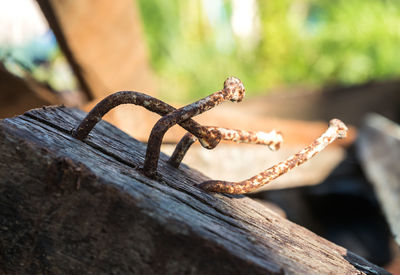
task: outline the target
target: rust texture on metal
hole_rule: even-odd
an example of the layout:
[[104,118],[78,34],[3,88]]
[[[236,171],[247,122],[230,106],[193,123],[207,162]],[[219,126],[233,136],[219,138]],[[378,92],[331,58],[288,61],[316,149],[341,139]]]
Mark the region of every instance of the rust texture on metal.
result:
[[259,131],[256,132],[248,131],[218,127],[212,127],[210,126],[206,129],[214,129],[219,131],[221,135],[221,139],[235,142],[240,143],[259,144],[268,146],[270,150],[275,151],[279,149],[283,142],[283,137],[280,131],[273,130],[269,132],[265,132]]
[[[255,132],[232,129],[230,129],[219,127],[208,126],[207,129],[210,130],[215,130],[219,132],[222,140],[232,141],[234,142],[241,143],[258,144],[267,145],[270,150],[275,151],[279,149],[283,141],[282,132],[274,130],[266,133],[261,131]],[[168,162],[174,167],[178,167],[182,161],[186,153],[190,147],[197,139],[195,136],[190,133],[186,133],[177,145],[173,153]]]
[[330,124],[329,128],[318,138],[311,144],[296,154],[253,177],[247,180],[239,182],[230,182],[214,180],[204,182],[199,185],[199,187],[207,191],[222,193],[237,194],[244,194],[255,190],[284,174],[290,170],[302,164],[324,149],[328,145],[338,138],[345,138],[348,130],[345,124],[341,121],[337,119],[332,119],[329,124]]
[[[133,91],[120,91],[108,96],[101,101],[94,107],[77,127],[73,131],[72,135],[77,139],[82,140],[86,138],[90,132],[106,113],[110,111],[111,109],[123,104],[133,104],[141,106],[152,112],[154,112],[162,116],[164,116],[176,110],[174,107],[158,99],[142,93]],[[214,148],[220,142],[220,138],[216,131],[210,131],[193,120],[191,119],[178,123],[184,128],[198,138],[203,147],[210,149]]]
[[[150,177],[154,177],[156,173],[162,140],[167,130],[176,124],[182,122],[213,108],[218,105],[227,100],[234,102],[241,102],[245,94],[245,90],[241,81],[238,78],[230,77],[225,80],[223,89],[216,92],[202,99],[191,104],[176,110],[161,118],[155,125],[150,133],[143,170],[144,174]],[[219,131],[211,131],[213,134],[218,135]]]
[[197,139],[195,136],[188,132],[183,137],[179,142],[176,147],[168,161],[168,163],[174,167],[178,168],[191,145],[197,141]]
[[[216,148],[221,139],[241,143],[265,144],[273,151],[279,149],[283,141],[282,135],[279,131],[263,132],[254,132],[210,126],[202,126],[190,118],[209,110],[227,100],[241,102],[246,92],[241,81],[233,76],[225,80],[223,89],[216,92],[202,99],[184,107],[177,109],[160,100],[139,92],[129,91],[123,91],[112,94],[101,101],[94,107],[77,127],[72,131],[72,135],[79,140],[85,139],[93,128],[109,110],[121,104],[135,104],[143,107],[162,116],[154,126],[149,137],[143,169],[144,174],[150,178],[156,175],[161,144],[166,131],[177,123],[188,131],[180,141],[168,162],[173,166],[178,167],[191,145],[198,140],[202,146],[208,149]],[[214,180],[203,182],[198,187],[208,191],[235,194],[241,194],[250,192],[268,183],[283,174],[307,161],[336,139],[346,137],[347,128],[344,123],[337,119],[331,119],[329,129],[312,143],[298,153],[251,178],[240,182],[230,182]]]

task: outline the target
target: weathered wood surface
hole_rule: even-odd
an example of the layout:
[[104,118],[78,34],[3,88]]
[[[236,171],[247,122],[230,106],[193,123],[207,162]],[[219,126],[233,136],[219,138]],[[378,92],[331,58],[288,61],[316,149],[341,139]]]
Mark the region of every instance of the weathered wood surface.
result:
[[366,118],[360,132],[358,139],[356,143],[357,147],[357,152],[365,173],[372,184],[373,185],[388,221],[397,243],[400,245],[400,126],[389,120],[377,114],[369,114]]
[[13,274],[29,273],[60,274],[182,274],[364,274],[387,274],[384,270],[369,263],[360,257],[279,216],[248,197],[212,194],[199,190],[196,185],[208,178],[186,166],[179,169],[172,168],[166,164],[167,156],[162,154],[159,169],[164,179],[156,181],[146,178],[136,169],[143,164],[145,146],[104,121],[99,123],[84,143],[74,139],[68,134],[84,115],[81,111],[59,107],[33,110],[21,116],[0,121],[0,273]]

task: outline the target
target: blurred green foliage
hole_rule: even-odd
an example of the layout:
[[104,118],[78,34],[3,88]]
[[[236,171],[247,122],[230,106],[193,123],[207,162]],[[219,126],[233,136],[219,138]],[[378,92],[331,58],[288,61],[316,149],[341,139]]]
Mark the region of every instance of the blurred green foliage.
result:
[[138,0],[145,32],[149,47],[152,64],[160,79],[160,92],[163,97],[172,100],[186,101],[201,97],[221,88],[222,83],[227,76],[233,75],[241,78],[250,94],[267,91],[272,87],[287,85],[299,85],[354,84],[376,79],[394,78],[400,75],[400,7],[400,2],[392,0],[339,0],[335,1],[323,0],[258,0],[256,9],[259,22],[255,37],[245,38],[235,35],[232,25],[233,0],[192,0],[188,1]]

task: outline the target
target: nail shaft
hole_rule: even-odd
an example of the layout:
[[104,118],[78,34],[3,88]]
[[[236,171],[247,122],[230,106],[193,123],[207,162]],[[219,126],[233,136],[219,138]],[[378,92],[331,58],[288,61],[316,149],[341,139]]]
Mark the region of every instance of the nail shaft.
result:
[[[162,140],[167,130],[174,125],[204,112],[220,104],[224,101],[229,100],[235,102],[239,102],[243,99],[245,92],[243,85],[239,79],[231,77],[224,82],[224,87],[223,89],[208,96],[196,102],[176,110],[161,118],[155,125],[152,130],[149,138],[143,170],[146,175],[150,177],[154,176],[156,172]],[[218,134],[217,130],[214,134]]]
[[168,163],[174,167],[178,168],[180,165],[184,157],[192,144],[198,140],[195,136],[188,132],[183,137],[179,142],[176,147],[174,151],[168,161]]
[[328,145],[338,138],[342,138],[346,137],[347,128],[344,123],[337,119],[331,119],[329,129],[324,133],[310,145],[306,147],[298,153],[274,166],[247,180],[239,182],[216,181],[212,180],[201,183],[199,187],[205,190],[213,192],[236,194],[241,194],[250,192],[255,190],[266,184],[294,168],[302,164],[324,149]]
[[[227,128],[207,126],[207,130],[214,130],[218,131],[221,135],[221,139],[224,140],[231,141],[239,143],[260,144],[268,146],[270,150],[275,151],[279,149],[283,141],[282,133],[274,130],[267,133],[259,131],[255,132],[232,129],[227,129]],[[177,168],[180,164],[191,145],[197,140],[195,136],[191,135],[190,133],[186,133],[177,145],[175,149],[168,162],[173,166]]]
[[[175,108],[160,100],[139,92],[131,91],[121,91],[108,96],[97,104],[87,115],[80,124],[73,132],[72,135],[79,140],[85,139],[89,133],[105,114],[115,107],[122,104],[135,104],[143,107],[162,116],[164,116],[176,110]],[[206,148],[210,149],[215,147],[219,142],[219,138],[211,133],[204,127],[193,120],[189,119],[180,123],[181,126],[198,137],[202,145]]]
[[275,151],[279,149],[283,141],[282,132],[273,130],[269,132],[256,131],[256,132],[248,131],[218,127],[207,127],[208,130],[215,129],[221,133],[221,139],[231,141],[238,143],[243,143],[256,144],[267,145],[271,151]]

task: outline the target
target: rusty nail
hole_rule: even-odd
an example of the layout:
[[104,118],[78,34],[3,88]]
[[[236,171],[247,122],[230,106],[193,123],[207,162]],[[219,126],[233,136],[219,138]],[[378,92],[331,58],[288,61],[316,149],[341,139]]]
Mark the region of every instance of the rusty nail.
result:
[[207,127],[207,129],[212,130],[218,130],[221,134],[221,139],[235,142],[240,143],[259,144],[268,146],[270,150],[275,151],[279,149],[283,141],[282,133],[279,131],[273,130],[269,132],[265,132],[259,131],[256,132],[248,131],[218,127]]
[[329,128],[317,139],[313,143],[306,147],[298,153],[292,156],[276,165],[273,166],[250,179],[239,182],[229,182],[214,180],[204,182],[199,185],[199,187],[207,191],[234,194],[240,194],[247,193],[259,188],[292,169],[302,164],[324,149],[329,144],[333,142],[337,138],[345,138],[348,129],[344,123],[337,119],[332,119],[329,124]]
[[183,137],[178,143],[173,153],[167,162],[171,165],[177,168],[178,168],[183,159],[191,145],[198,140],[195,136],[188,132]]
[[[160,100],[142,93],[133,91],[120,91],[108,96],[98,103],[87,115],[77,127],[73,130],[72,135],[79,140],[85,139],[89,133],[105,114],[115,107],[122,104],[135,104],[143,107],[162,116],[164,116],[176,110],[175,108]],[[208,131],[207,129],[191,119],[189,119],[180,123],[181,126],[198,137],[202,145],[206,148],[210,149],[215,147],[219,143],[220,139],[218,136]]]
[[[232,129],[217,127],[207,126],[207,129],[211,131],[217,131],[221,134],[221,139],[235,142],[239,143],[262,144],[268,146],[270,150],[274,151],[279,149],[283,141],[282,133],[274,130],[267,133],[261,131],[255,132]],[[175,149],[168,162],[168,163],[177,168],[182,161],[186,153],[190,147],[197,139],[195,136],[187,132],[181,140],[180,140]]]
[[[229,100],[235,102],[240,102],[243,98],[245,94],[245,90],[241,81],[238,78],[230,77],[225,80],[223,89],[212,94],[202,99],[191,104],[176,110],[163,117],[156,123],[151,132],[148,142],[143,170],[146,175],[150,177],[154,177],[156,173],[162,140],[167,130],[174,125],[204,112],[220,104],[224,101]],[[215,132],[216,135],[219,132]]]

